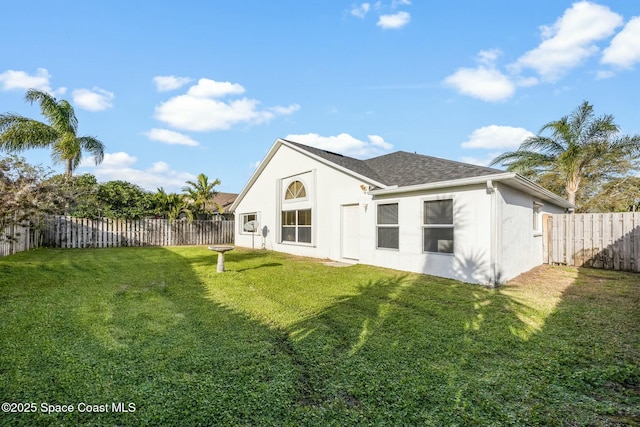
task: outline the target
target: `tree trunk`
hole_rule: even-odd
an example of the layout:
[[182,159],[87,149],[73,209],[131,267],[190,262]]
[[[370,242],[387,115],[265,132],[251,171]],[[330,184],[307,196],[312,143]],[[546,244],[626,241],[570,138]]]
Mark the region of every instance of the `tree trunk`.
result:
[[72,175],[72,159],[67,159],[65,160],[66,168],[65,173],[67,177],[71,177]]
[[567,199],[571,204],[576,205],[576,195],[580,185],[581,177],[574,175],[571,180],[566,183],[565,189],[567,194]]

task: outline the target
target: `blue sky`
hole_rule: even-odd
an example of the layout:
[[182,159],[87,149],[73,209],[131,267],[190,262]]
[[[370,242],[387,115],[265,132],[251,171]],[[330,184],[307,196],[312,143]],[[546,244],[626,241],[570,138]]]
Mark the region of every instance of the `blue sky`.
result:
[[[200,173],[222,180],[218,191],[239,192],[278,136],[363,159],[399,150],[483,164],[504,151],[516,149],[525,137],[537,132],[543,124],[566,115],[587,99],[599,114],[613,114],[625,134],[640,134],[640,3],[631,0],[567,1],[462,0],[451,2],[404,0],[357,2],[334,0],[153,1],[44,1],[4,3],[2,29],[5,39],[0,60],[0,112],[14,112],[43,121],[38,108],[23,101],[26,88],[39,88],[73,103],[79,122],[79,134],[96,136],[107,146],[105,161],[96,168],[88,157],[76,173],[94,173],[100,181],[123,178],[151,190],[179,191],[184,182]],[[32,150],[22,153],[30,161],[62,171],[61,165],[53,166],[47,150]]]

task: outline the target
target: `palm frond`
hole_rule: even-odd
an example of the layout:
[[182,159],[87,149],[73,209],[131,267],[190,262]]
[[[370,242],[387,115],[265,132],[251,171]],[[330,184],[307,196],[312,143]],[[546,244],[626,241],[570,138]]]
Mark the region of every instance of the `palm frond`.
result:
[[538,135],[538,136],[529,137],[520,146],[518,151],[539,151],[546,154],[550,156],[557,156],[561,153],[566,149],[560,142],[551,138]]
[[500,164],[507,167],[508,171],[516,172],[528,176],[532,173],[536,173],[542,171],[546,171],[552,168],[555,158],[554,156],[533,151],[523,150],[516,150],[518,151],[504,153],[491,161],[491,165],[496,165]]
[[40,105],[42,115],[47,118],[51,126],[61,133],[65,133],[69,132],[75,135],[78,123],[73,107],[65,100],[58,101],[51,95],[46,92],[34,89],[29,89],[25,95],[25,99],[32,104],[37,101]]
[[38,121],[13,114],[4,114],[0,116],[0,148],[13,152],[20,151],[32,148],[41,148],[49,146],[55,143],[60,136],[58,132],[50,126]]
[[96,165],[100,164],[104,159],[104,152],[106,148],[102,142],[96,138],[91,136],[83,136],[76,139],[82,149],[82,150],[86,151],[92,155],[94,159]]

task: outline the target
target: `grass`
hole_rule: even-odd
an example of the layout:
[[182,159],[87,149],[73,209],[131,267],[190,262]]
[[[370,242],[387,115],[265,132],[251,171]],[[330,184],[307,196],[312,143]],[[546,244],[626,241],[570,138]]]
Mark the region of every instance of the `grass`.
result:
[[[36,413],[1,413],[0,425],[342,425],[591,425],[595,426],[640,425],[640,275],[564,267],[540,268],[495,291],[444,279],[360,265],[337,269],[313,260],[269,252],[229,251],[224,275],[215,273],[215,255],[203,247],[139,248],[37,250],[0,259],[0,396],[3,402],[36,403]],[[74,405],[74,412],[43,413],[41,404]],[[135,412],[114,413],[112,403],[134,403]],[[78,412],[82,404],[95,405],[110,412]]]

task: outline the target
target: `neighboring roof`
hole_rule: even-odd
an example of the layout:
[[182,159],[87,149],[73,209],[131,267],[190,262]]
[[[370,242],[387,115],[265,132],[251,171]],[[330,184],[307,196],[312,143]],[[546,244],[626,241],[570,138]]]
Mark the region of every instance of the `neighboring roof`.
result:
[[454,161],[435,157],[400,151],[365,160],[361,160],[284,139],[278,139],[229,210],[233,211],[256,180],[268,162],[280,146],[284,145],[352,175],[358,176],[371,184],[371,194],[397,193],[432,188],[440,188],[480,183],[487,181],[503,182],[566,208],[574,208],[568,201],[519,175],[492,168]]
[[230,213],[230,208],[235,201],[238,196],[236,193],[232,193],[218,192],[210,201],[214,207],[215,210],[217,210],[217,206],[222,207],[223,211],[222,213]]

